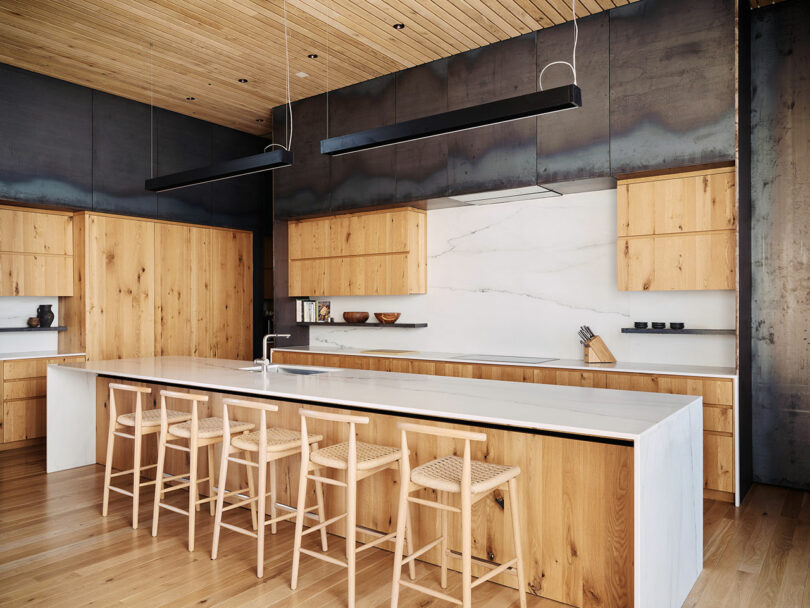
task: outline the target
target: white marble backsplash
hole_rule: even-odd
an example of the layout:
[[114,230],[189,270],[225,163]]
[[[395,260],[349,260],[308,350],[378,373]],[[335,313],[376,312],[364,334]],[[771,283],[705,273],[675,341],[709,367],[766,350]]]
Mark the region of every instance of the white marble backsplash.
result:
[[[58,325],[58,297],[38,297],[18,296],[16,297],[0,297],[0,327],[26,327],[28,318],[37,315],[37,307],[41,304],[51,304],[55,317],[53,325]],[[57,332],[0,332],[0,356],[4,353],[17,353],[37,351],[48,351],[57,350],[58,344]]]
[[428,291],[427,295],[380,297],[331,297],[333,316],[339,322],[344,311],[402,312],[401,321],[429,323],[426,329],[379,329],[312,327],[310,344],[354,347],[391,348],[495,354],[539,355],[563,358],[583,357],[576,331],[585,323],[604,339],[619,361],[726,366],[735,366],[735,336],[684,336],[620,334],[621,327],[631,327],[634,321],[680,321],[693,328],[734,328],[736,315],[734,291],[620,292],[617,288],[616,239],[616,190],[607,190],[532,201],[434,210],[428,213]]

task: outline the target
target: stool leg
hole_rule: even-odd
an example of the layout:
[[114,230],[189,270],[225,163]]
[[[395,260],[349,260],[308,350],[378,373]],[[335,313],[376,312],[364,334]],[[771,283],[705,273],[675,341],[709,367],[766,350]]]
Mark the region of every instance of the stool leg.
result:
[[108,432],[106,461],[105,466],[105,476],[103,497],[102,516],[107,516],[108,510],[112,466],[114,441],[114,431],[116,422],[111,415]]
[[[447,587],[447,561],[448,539],[448,511],[441,509],[441,530],[442,542],[440,543],[441,559],[441,588],[446,589]],[[444,492],[438,492],[437,497],[438,501],[443,504],[448,504],[448,494]]]
[[346,553],[348,568],[348,608],[354,608],[355,604],[356,580],[356,518],[357,472],[349,466],[347,477],[348,484],[346,489],[347,507],[346,542]]
[[[277,516],[277,510],[276,506],[277,498],[277,490],[276,463],[275,460],[269,462],[270,478],[270,509],[271,519],[275,519]],[[275,522],[271,524],[271,533],[276,535],[277,529],[277,525]]]
[[296,522],[293,559],[291,581],[291,589],[296,590],[298,579],[298,572],[300,560],[300,552],[302,537],[304,512],[306,499],[307,483],[307,474],[309,466],[309,460],[302,458],[300,469],[298,495],[296,517]]
[[257,535],[257,578],[263,577],[264,548],[265,518],[266,500],[267,488],[266,490],[267,476],[267,460],[262,458],[260,453],[259,459],[258,488],[257,523],[258,524]]
[[471,585],[472,581],[471,568],[472,523],[471,522],[471,495],[469,491],[462,493],[461,500],[462,538],[462,608],[471,608],[472,604],[471,597]]
[[227,477],[228,455],[229,457],[230,447],[223,444],[220,462],[220,467],[218,480],[221,480],[218,489],[215,513],[215,518],[212,545],[211,559],[217,559],[218,546],[221,528],[222,512],[224,505],[224,497],[226,489],[224,481]]
[[518,587],[520,595],[520,608],[526,608],[526,588],[525,573],[523,569],[523,562],[521,542],[521,533],[519,521],[519,506],[517,484],[517,478],[511,478],[508,483],[509,498],[511,509],[513,532],[514,544],[517,561],[516,565],[518,581]]
[[[319,523],[326,521],[323,494],[323,484],[319,481],[315,481],[316,500],[318,508]],[[328,550],[327,533],[326,528],[322,528],[320,531],[322,551],[326,552]],[[321,476],[321,468],[315,468],[314,472],[316,476]],[[315,443],[311,446],[313,451],[318,449],[318,443]]]
[[190,552],[194,550],[195,538],[196,510],[199,509],[198,496],[198,475],[197,471],[198,463],[198,445],[192,436],[190,443],[190,482],[189,493],[188,516],[188,549]]
[[159,517],[160,500],[163,494],[163,478],[165,462],[166,448],[166,433],[161,429],[158,442],[158,459],[156,471],[155,496],[154,497],[153,514],[152,537],[157,536]]
[[137,529],[138,525],[139,505],[140,483],[140,468],[142,441],[142,435],[140,429],[136,427],[134,434],[133,478],[133,487],[132,491],[133,495],[132,516],[132,528]]
[[400,493],[397,511],[397,527],[395,540],[394,561],[394,568],[392,585],[391,608],[397,608],[400,588],[401,571],[402,567],[406,521],[407,504],[409,479],[405,479],[401,478],[400,489]]
[[[215,461],[214,444],[209,444],[207,449],[208,455],[208,478],[209,498],[214,497],[215,487],[215,479],[214,474],[215,468],[214,463]],[[212,517],[215,513],[215,505],[212,499],[209,503],[209,510]]]
[[[252,499],[256,497],[253,466],[246,465],[249,496]],[[250,503],[253,531],[257,530],[257,524],[256,501],[251,501]],[[244,449],[244,457],[247,462],[252,462],[252,456],[250,451]]]

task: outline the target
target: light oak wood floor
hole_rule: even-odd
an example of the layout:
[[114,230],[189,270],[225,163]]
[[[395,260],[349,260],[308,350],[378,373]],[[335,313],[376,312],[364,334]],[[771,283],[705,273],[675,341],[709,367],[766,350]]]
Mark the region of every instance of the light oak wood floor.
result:
[[[142,510],[142,528],[133,531],[129,525],[130,501],[121,495],[111,495],[110,516],[100,517],[103,467],[90,466],[45,476],[43,448],[37,447],[0,452],[0,606],[168,606],[343,607],[346,590],[344,571],[329,564],[308,560],[303,563],[298,592],[288,589],[293,525],[279,525],[279,534],[267,537],[265,579],[256,579],[253,539],[223,532],[219,560],[209,560],[212,520],[204,510],[198,519],[197,550],[190,554],[186,549],[186,519],[173,513],[161,514],[159,537],[150,537],[151,499]],[[713,501],[705,501],[705,568],[685,605],[691,607],[810,607],[810,493],[756,485],[740,509]],[[358,606],[379,607],[389,606],[392,553],[374,548],[360,555],[358,563]],[[487,582],[474,595],[475,606],[517,606],[515,591]],[[445,603],[403,588],[401,607],[442,607]],[[420,580],[438,583],[438,568],[419,563],[416,572]],[[563,604],[530,597],[529,608],[561,608]],[[340,558],[345,543],[331,536],[330,553]],[[459,579],[451,573],[450,593],[459,593]],[[236,517],[249,519],[247,510]]]

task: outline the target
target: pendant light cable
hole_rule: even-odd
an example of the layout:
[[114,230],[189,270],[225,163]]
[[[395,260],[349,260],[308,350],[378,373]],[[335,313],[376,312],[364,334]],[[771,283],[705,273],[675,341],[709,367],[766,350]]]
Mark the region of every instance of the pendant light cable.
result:
[[287,151],[291,150],[293,131],[293,115],[291,105],[290,78],[290,62],[289,57],[288,34],[287,0],[283,0],[284,31],[286,68],[286,87],[287,107],[288,123],[289,129],[285,144],[272,143],[267,145],[264,149],[265,152],[274,147],[279,147]]
[[329,37],[329,30],[331,11],[331,0],[328,0],[327,5],[326,34],[326,72],[325,76],[326,78],[325,82],[326,96],[326,138],[329,139],[329,60],[330,56]]
[[154,178],[154,145],[153,108],[154,110],[153,101],[153,44],[150,40],[149,46],[150,82],[150,178]]
[[554,65],[565,65],[569,67],[573,74],[573,84],[577,86],[576,54],[578,39],[578,26],[576,12],[576,0],[572,0],[572,13],[575,32],[572,56],[572,62],[562,61],[555,61],[548,64],[541,70],[538,79],[538,83],[540,91],[543,91],[542,78],[545,71],[550,67]]

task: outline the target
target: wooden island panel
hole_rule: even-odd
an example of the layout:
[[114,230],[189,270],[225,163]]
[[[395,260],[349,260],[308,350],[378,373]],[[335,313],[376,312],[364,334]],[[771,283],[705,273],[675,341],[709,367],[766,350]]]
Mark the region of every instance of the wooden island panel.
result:
[[[633,496],[634,456],[632,445],[477,426],[435,422],[439,426],[487,432],[488,442],[474,446],[473,459],[519,466],[520,509],[528,592],[578,607],[633,606],[634,500]],[[513,551],[510,529],[509,497],[496,490],[473,508],[473,556],[498,561],[510,559]],[[396,471],[388,471],[363,481],[359,487],[358,524],[384,532],[395,529],[399,485]],[[368,411],[370,425],[358,427],[358,440],[389,445],[400,445],[396,422],[415,419]],[[458,451],[461,446],[450,439],[415,435],[409,438],[414,465]],[[97,460],[104,464],[108,418],[108,378],[98,377],[97,382]],[[429,542],[439,534],[438,519],[431,509],[412,507],[416,546]],[[290,458],[279,467],[279,502],[293,505],[297,496],[298,459]],[[271,419],[275,425],[291,429],[300,429],[299,404],[242,396],[248,399],[277,403],[280,409]],[[310,430],[325,436],[323,446],[346,440],[346,427],[313,419]],[[327,518],[339,514],[344,506],[343,489],[326,486]],[[131,467],[132,442],[116,441],[114,466],[121,469]],[[193,390],[210,398],[199,415],[221,415],[222,393]],[[188,471],[184,455],[171,453],[167,458],[167,472],[178,473]],[[459,521],[450,520],[450,549],[459,550],[461,546]],[[155,462],[154,437],[144,445],[144,466]],[[154,391],[145,404],[156,408],[160,385],[127,381],[132,384],[150,386]],[[135,404],[125,396],[116,402],[120,412],[131,411]],[[246,479],[236,479],[233,466],[227,487],[246,487]],[[439,562],[438,547],[421,558],[435,565]],[[515,587],[515,577],[500,576],[496,581]],[[239,419],[252,420],[253,412],[239,411]],[[312,405],[313,409],[337,412],[346,410]],[[433,491],[422,490],[423,497],[435,499]],[[460,569],[460,561],[451,559],[450,568]],[[474,564],[474,574],[482,574],[486,570]],[[207,467],[200,458],[201,476]],[[329,528],[342,535],[341,526]],[[334,363],[323,358],[317,364]]]

